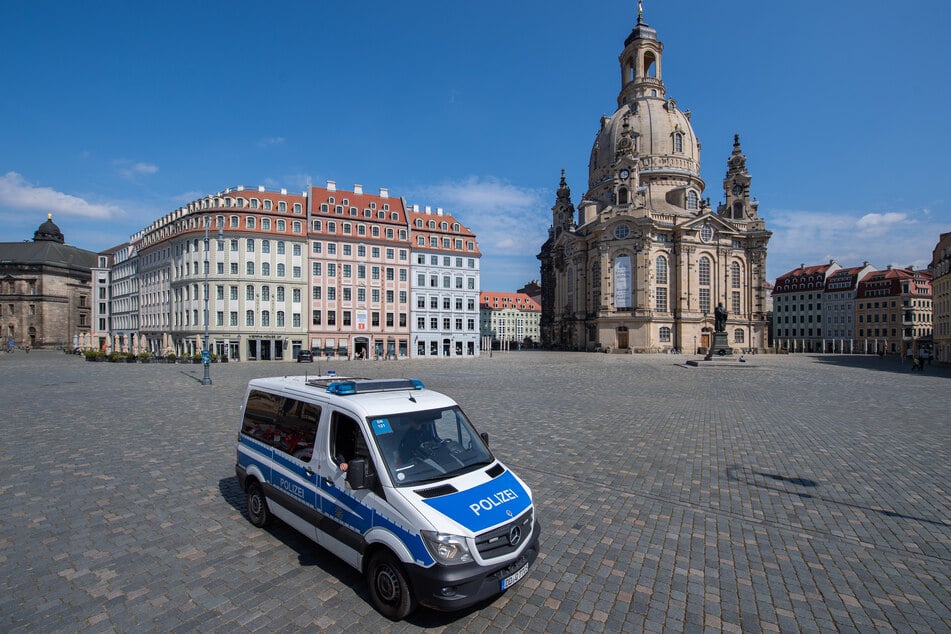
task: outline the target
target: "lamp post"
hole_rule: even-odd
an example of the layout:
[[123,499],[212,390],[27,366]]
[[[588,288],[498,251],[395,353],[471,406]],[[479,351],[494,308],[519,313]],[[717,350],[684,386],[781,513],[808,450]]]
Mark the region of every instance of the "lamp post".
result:
[[205,215],[204,256],[204,337],[202,357],[204,372],[201,385],[211,385],[210,368],[209,335],[209,270],[210,266],[209,259],[209,236],[208,232],[210,221],[210,217]]

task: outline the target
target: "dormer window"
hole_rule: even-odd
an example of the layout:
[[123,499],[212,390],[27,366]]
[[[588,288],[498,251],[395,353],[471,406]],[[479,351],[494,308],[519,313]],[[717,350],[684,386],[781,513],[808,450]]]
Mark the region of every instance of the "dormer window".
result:
[[696,191],[692,190],[688,190],[686,197],[686,208],[689,210],[698,210],[698,195]]

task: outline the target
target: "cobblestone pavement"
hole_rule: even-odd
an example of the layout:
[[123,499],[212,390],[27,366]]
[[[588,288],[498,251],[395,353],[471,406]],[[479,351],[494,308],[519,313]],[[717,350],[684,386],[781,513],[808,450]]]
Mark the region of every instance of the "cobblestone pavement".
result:
[[[921,375],[889,359],[841,356],[754,356],[747,368],[689,369],[681,357],[566,353],[507,353],[472,360],[360,362],[305,365],[258,363],[213,365],[211,386],[200,386],[201,366],[91,363],[58,352],[0,354],[0,518],[0,631],[410,631],[843,632],[951,630],[951,425],[951,370],[930,365]],[[238,408],[248,378],[319,369],[366,376],[411,375],[455,397],[491,440],[494,451],[532,486],[542,527],[542,554],[531,574],[503,596],[469,611],[446,615],[421,608],[403,623],[390,623],[371,607],[362,579],[355,571],[280,523],[265,532],[247,522],[233,470]]]

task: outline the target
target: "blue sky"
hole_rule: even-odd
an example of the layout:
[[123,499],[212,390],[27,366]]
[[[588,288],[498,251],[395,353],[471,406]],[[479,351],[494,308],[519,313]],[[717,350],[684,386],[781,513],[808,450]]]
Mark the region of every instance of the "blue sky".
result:
[[[388,190],[414,204],[442,207],[476,232],[482,249],[483,290],[512,291],[539,275],[536,254],[546,237],[561,169],[565,169],[576,204],[586,188],[588,158],[601,115],[614,112],[620,79],[617,58],[636,19],[635,0],[574,1],[390,2],[65,2],[7,0],[0,5],[0,66],[7,88],[0,97],[0,241],[27,240],[50,211],[70,244],[97,251],[120,243],[158,217],[202,195],[236,185],[285,187],[294,192],[335,179],[340,189]],[[702,174],[714,206],[723,199],[721,183],[735,132],[740,134],[761,212],[773,234],[766,264],[770,280],[805,261],[926,267],[940,233],[951,231],[948,113],[951,10],[944,0],[837,0],[821,3],[750,0],[644,0],[645,18],[664,44],[663,77],[669,94],[693,114],[692,123],[702,143]]]

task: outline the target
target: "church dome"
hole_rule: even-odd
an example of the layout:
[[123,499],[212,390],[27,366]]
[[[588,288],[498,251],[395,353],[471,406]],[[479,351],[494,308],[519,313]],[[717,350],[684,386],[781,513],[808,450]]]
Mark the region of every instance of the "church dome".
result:
[[34,234],[34,241],[51,241],[63,244],[65,240],[63,234],[57,225],[52,220],[52,215],[48,214],[47,220],[43,223],[42,223]]
[[[621,105],[613,115],[603,118],[593,146],[589,166],[589,187],[593,188],[611,176],[613,167],[622,155],[632,155],[641,159],[641,174],[652,173],[700,177],[700,145],[690,122],[689,115],[678,109],[674,100],[655,97],[639,97]],[[629,138],[630,152],[626,152]]]

